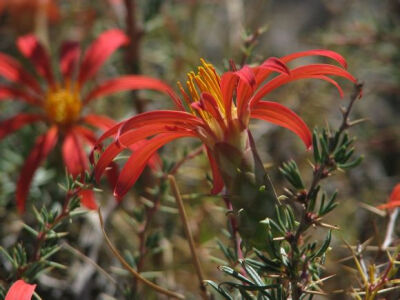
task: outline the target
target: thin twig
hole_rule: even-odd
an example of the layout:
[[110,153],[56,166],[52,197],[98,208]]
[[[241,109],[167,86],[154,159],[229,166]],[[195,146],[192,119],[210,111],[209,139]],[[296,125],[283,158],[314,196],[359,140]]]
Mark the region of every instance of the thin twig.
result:
[[135,270],[130,266],[128,262],[124,259],[118,251],[113,245],[106,232],[105,233],[104,224],[101,212],[99,207],[98,213],[101,229],[103,233],[106,242],[109,247],[113,253],[120,262],[130,273],[133,276],[139,281],[140,281],[151,288],[159,293],[163,294],[167,296],[179,299],[184,299],[186,298],[182,295],[165,289],[157,285],[143,277]]
[[[310,202],[311,199],[310,196],[313,195],[318,188],[320,181],[328,176],[329,172],[333,170],[329,166],[329,161],[326,161],[314,167],[313,178],[307,193],[303,210],[299,226],[298,227],[291,242],[291,247],[293,252],[297,252],[298,248],[299,241],[303,233],[309,228],[311,224],[307,218],[307,206]],[[342,122],[337,132],[339,136],[352,125],[349,119],[350,113],[356,100],[361,97],[363,84],[361,83],[356,83],[354,89],[354,90],[350,98],[350,101],[347,107],[341,108],[342,114]],[[291,278],[291,291],[293,300],[298,300],[304,291],[299,284],[299,278]],[[293,270],[297,270],[298,266],[301,261],[296,255],[294,255],[292,261]]]
[[192,151],[175,164],[175,165],[169,172],[170,175],[175,175],[181,166],[186,162],[194,158],[203,152],[204,146],[202,145]]
[[182,199],[176,182],[174,176],[170,175],[169,174],[168,178],[170,182],[174,196],[176,200],[178,206],[181,219],[183,223],[186,236],[187,237],[191,252],[193,261],[199,281],[200,285],[201,294],[203,299],[206,300],[208,299],[207,292],[206,288],[204,284],[204,277],[201,266],[200,261],[197,255],[192,234],[191,233],[187,219],[186,211],[185,211]]
[[399,209],[397,208],[395,208],[390,214],[389,221],[387,226],[385,238],[383,243],[382,244],[381,248],[382,250],[386,250],[391,244],[393,241],[394,231],[397,218],[399,213]]
[[117,284],[117,281],[105,270],[94,261],[94,260],[87,256],[79,250],[73,247],[65,241],[62,243],[62,247],[66,248],[69,251],[78,256],[83,260],[89,263],[95,267],[99,272],[105,276],[108,280],[114,284]]

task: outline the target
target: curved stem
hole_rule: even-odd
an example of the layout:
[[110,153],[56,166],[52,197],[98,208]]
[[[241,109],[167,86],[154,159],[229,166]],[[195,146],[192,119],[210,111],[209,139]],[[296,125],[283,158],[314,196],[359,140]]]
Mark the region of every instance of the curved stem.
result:
[[135,270],[130,266],[128,262],[124,259],[118,251],[112,244],[108,236],[105,231],[104,226],[103,218],[101,213],[100,208],[99,208],[98,212],[101,229],[103,233],[106,242],[109,247],[113,253],[120,262],[130,273],[135,278],[151,288],[157,292],[165,295],[171,297],[179,299],[184,299],[186,298],[182,295],[165,289],[157,285],[143,277]]
[[192,234],[189,227],[186,214],[181,196],[176,182],[174,176],[170,175],[169,174],[168,178],[170,182],[174,196],[178,205],[179,212],[183,223],[186,236],[188,240],[192,256],[193,261],[199,281],[201,293],[201,295],[204,300],[208,300],[207,292],[204,283],[204,276],[201,267],[200,261],[197,255]]

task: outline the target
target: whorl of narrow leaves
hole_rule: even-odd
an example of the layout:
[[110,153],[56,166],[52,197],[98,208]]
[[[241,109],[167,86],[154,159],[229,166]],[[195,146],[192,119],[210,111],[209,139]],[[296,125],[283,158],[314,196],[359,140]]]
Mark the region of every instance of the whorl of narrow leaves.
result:
[[298,190],[302,190],[305,188],[304,185],[300,172],[296,163],[294,160],[291,160],[283,164],[279,169],[280,171],[284,176],[291,184],[292,186]]
[[333,170],[338,168],[343,169],[349,169],[358,166],[362,161],[363,157],[360,156],[350,161],[350,158],[353,156],[355,148],[352,145],[356,138],[349,138],[348,133],[346,132],[342,134],[342,131],[337,131],[332,133],[325,129],[319,130],[316,127],[313,132],[313,151],[315,164],[318,165],[325,164]]
[[[49,211],[45,206],[40,211],[33,207],[33,212],[35,219],[34,225],[23,224],[23,228],[29,235],[29,244],[25,241],[19,242],[8,250],[0,247],[0,255],[10,264],[10,269],[4,262],[4,267],[9,273],[8,279],[14,281],[21,278],[27,279],[31,282],[37,279],[39,275],[52,269],[65,269],[65,266],[53,260],[54,255],[60,251],[61,247],[59,243],[60,239],[68,234],[68,232],[63,232],[59,230],[61,226],[73,217],[85,212],[75,210],[80,206],[80,201],[78,192],[66,198],[66,202],[62,210],[53,210]],[[65,190],[69,193],[81,188],[82,183],[72,180],[72,177],[67,177]],[[32,248],[25,245],[34,245]]]

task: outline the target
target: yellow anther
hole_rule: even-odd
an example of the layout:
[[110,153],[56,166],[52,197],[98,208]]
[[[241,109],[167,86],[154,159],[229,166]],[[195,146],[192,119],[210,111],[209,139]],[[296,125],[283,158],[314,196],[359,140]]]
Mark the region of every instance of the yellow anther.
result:
[[180,91],[186,104],[192,113],[192,114],[196,114],[195,113],[192,107],[191,106],[191,101],[189,96],[185,91],[180,81],[178,81],[177,84]]
[[[201,65],[197,69],[197,74],[192,71],[187,74],[187,79],[186,83],[189,93],[186,93],[180,83],[177,84],[183,96],[185,102],[190,106],[191,103],[200,101],[200,97],[201,93],[205,92],[211,95],[215,101],[217,106],[216,108],[220,112],[222,119],[226,120],[228,118],[224,115],[226,114],[220,83],[221,84],[220,76],[217,73],[213,65],[208,63],[204,59],[200,59]],[[218,122],[214,120],[214,116],[209,112],[203,109],[195,110],[190,107],[193,114],[199,115],[205,120],[209,123],[210,127],[215,128],[218,132],[217,127],[219,127]],[[187,98],[190,96],[192,101]]]

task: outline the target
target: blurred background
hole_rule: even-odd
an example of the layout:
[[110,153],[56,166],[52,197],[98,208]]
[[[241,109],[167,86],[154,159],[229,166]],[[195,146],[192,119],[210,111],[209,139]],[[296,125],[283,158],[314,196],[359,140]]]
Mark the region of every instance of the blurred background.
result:
[[[337,262],[350,254],[343,245],[343,239],[351,244],[361,243],[373,237],[372,244],[381,244],[387,220],[365,208],[360,202],[375,206],[386,201],[391,189],[400,179],[400,0],[394,0],[196,0],[0,0],[0,51],[20,59],[29,71],[33,67],[15,50],[16,37],[29,33],[35,33],[50,51],[54,67],[58,60],[60,43],[64,40],[78,40],[85,47],[106,29],[121,28],[131,37],[131,43],[120,50],[109,59],[92,84],[96,85],[105,79],[124,74],[142,74],[162,79],[175,88],[177,81],[186,81],[186,73],[198,67],[201,57],[214,64],[221,74],[228,69],[230,58],[238,64],[257,64],[271,56],[279,57],[294,52],[317,48],[335,50],[347,59],[349,72],[365,84],[363,99],[356,103],[352,118],[367,118],[365,122],[351,129],[351,134],[357,137],[356,146],[358,153],[365,156],[363,164],[352,171],[334,176],[324,183],[328,191],[338,190],[340,205],[329,217],[329,222],[342,228],[335,235],[326,266],[326,274],[339,274],[324,285],[325,291],[349,290],[358,284],[356,277]],[[69,225],[70,235],[63,240],[64,249],[58,258],[70,268],[39,277],[38,293],[45,299],[134,299],[133,292],[124,295],[120,288],[98,269],[103,268],[124,287],[130,286],[131,280],[121,268],[103,243],[96,213],[89,213]],[[207,278],[217,281],[224,277],[217,269],[222,256],[217,246],[216,238],[223,240],[226,221],[221,198],[208,196],[210,185],[207,176],[210,172],[206,156],[200,155],[182,165],[177,174],[177,180],[185,199],[191,225]],[[145,258],[142,272],[162,285],[174,289],[192,292],[191,299],[196,299],[197,284],[181,225],[172,200],[166,197],[152,220],[147,238],[149,253]],[[38,126],[28,126],[0,141],[0,245],[6,248],[25,237],[21,229],[21,218],[16,212],[14,194],[19,171],[36,138],[45,129]],[[268,99],[285,104],[298,113],[310,127],[338,126],[341,117],[339,107],[350,95],[353,87],[345,81],[345,98],[341,100],[336,90],[323,81],[306,80],[289,84],[273,92]],[[153,186],[143,179],[118,208],[106,186],[97,196],[107,215],[107,229],[117,247],[135,256],[139,250],[136,229],[140,227],[146,204],[146,189]],[[307,161],[311,155],[291,132],[262,122],[253,122],[252,128],[259,151],[280,194],[286,184],[277,169],[287,159],[295,159],[307,181],[312,173]],[[172,108],[171,100],[157,93],[141,91],[136,93],[122,93],[93,102],[90,109],[121,120],[147,110]],[[63,194],[56,183],[64,181],[64,168],[57,150],[38,171],[32,185],[27,207],[45,205],[50,208],[61,204]],[[176,163],[200,144],[196,140],[177,140],[160,151],[165,165]],[[29,108],[23,103],[0,101],[0,121]],[[156,295],[139,286],[137,299],[160,299]],[[347,299],[346,294],[340,293],[323,299]],[[22,217],[27,224],[33,220],[29,212]],[[88,257],[100,267],[95,266],[83,257]],[[319,238],[316,231],[312,238]],[[0,274],[6,270],[0,266]],[[311,61],[303,58],[302,63]]]

